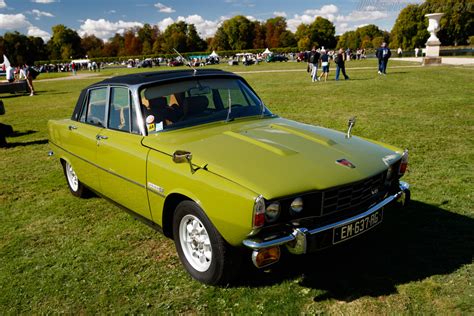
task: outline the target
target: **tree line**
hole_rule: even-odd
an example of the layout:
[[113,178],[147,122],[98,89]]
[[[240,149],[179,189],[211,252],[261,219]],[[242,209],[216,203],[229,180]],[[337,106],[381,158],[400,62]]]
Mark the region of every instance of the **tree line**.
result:
[[378,48],[382,42],[388,42],[392,48],[400,47],[405,50],[423,46],[429,36],[427,29],[428,20],[423,16],[427,13],[440,12],[446,13],[441,20],[441,29],[438,35],[443,45],[461,45],[469,43],[469,37],[473,35],[473,0],[428,0],[418,5],[409,5],[402,9],[391,32],[383,31],[373,24],[361,27],[338,36],[335,35],[335,25],[327,19],[318,16],[312,23],[299,25],[295,33],[288,31],[285,17],[276,17],[263,21],[252,21],[240,15],[224,21],[217,30],[214,36],[205,40],[200,37],[194,25],[181,21],[171,24],[164,30],[160,30],[157,25],[144,24],[143,27],[137,27],[126,30],[123,34],[117,33],[105,42],[91,33],[80,37],[76,31],[64,25],[56,25],[52,27],[52,37],[45,43],[41,38],[28,36],[15,32],[8,32],[0,37],[0,52],[12,58],[11,62],[17,65],[42,60],[67,60],[87,57],[92,58],[130,56],[148,56],[172,53],[174,48],[181,52],[224,51],[232,51],[271,48],[292,48],[300,51],[309,50],[313,46],[332,48],[340,47],[356,49],[361,48]]

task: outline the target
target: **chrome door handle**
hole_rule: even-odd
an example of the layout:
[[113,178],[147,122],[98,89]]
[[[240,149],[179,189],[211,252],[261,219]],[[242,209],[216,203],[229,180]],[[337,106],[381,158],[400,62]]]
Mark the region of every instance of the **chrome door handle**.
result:
[[73,125],[70,125],[68,126],[69,130],[76,130],[77,128],[77,127]]
[[99,140],[108,139],[108,137],[103,135],[98,134],[97,136],[96,134],[96,140]]

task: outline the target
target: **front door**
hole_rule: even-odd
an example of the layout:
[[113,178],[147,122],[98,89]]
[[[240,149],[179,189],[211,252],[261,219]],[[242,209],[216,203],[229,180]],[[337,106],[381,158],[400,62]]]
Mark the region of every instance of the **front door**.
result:
[[146,160],[149,149],[145,147],[141,144],[142,138],[135,123],[136,119],[130,91],[124,87],[111,87],[109,100],[107,129],[102,130],[98,136],[97,159],[99,166],[99,176],[101,184],[101,192],[106,196],[133,211],[151,220],[146,188]]

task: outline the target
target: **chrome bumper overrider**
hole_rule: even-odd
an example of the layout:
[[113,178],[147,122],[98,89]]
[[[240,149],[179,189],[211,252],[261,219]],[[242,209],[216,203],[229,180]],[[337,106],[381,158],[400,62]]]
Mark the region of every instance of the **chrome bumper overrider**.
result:
[[287,235],[281,236],[274,236],[267,239],[261,239],[253,238],[245,239],[242,243],[247,247],[256,250],[282,245],[286,245],[289,251],[294,254],[302,254],[306,253],[307,237],[316,235],[333,229],[340,226],[359,220],[376,212],[391,203],[397,200],[401,200],[403,204],[405,198],[405,194],[409,191],[409,184],[405,182],[400,181],[399,190],[398,192],[385,198],[385,199],[370,208],[366,211],[362,213],[352,217],[333,223],[324,226],[311,229],[301,227],[293,228],[293,232]]

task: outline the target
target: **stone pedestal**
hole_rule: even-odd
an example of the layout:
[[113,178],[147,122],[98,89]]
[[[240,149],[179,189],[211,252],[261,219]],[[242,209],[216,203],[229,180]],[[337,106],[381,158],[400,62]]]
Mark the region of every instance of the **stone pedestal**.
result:
[[426,44],[425,56],[423,59],[423,65],[440,65],[442,61],[441,57],[439,57],[441,43],[440,42],[436,35],[436,32],[439,31],[439,26],[440,20],[444,13],[434,13],[425,15],[429,20],[428,32],[430,32],[430,36]]
[[430,66],[441,65],[442,61],[442,58],[440,57],[424,57],[422,63],[423,66]]

